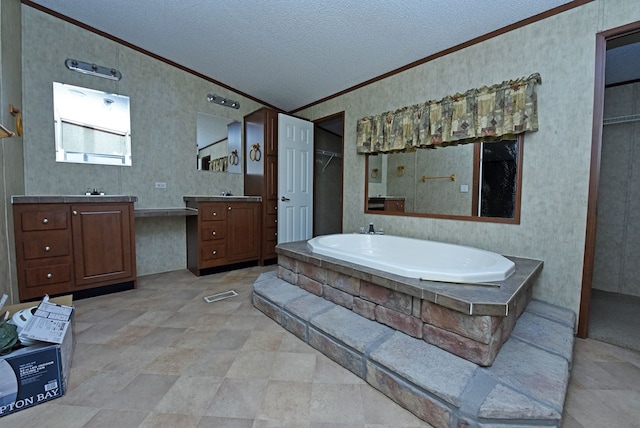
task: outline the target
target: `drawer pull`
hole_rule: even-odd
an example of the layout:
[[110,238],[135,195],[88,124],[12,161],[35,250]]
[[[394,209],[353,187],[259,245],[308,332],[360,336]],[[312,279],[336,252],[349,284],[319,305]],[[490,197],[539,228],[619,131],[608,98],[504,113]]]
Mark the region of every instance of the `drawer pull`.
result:
[[217,250],[213,250],[212,253],[212,255],[216,255],[217,254]]
[[217,216],[217,212],[213,211],[215,212],[212,212],[212,216]]
[[47,279],[49,279],[53,278],[53,274],[49,273],[47,275]]
[[216,232],[214,231],[212,231],[212,236],[216,236]]
[[277,223],[277,219],[276,220],[275,218],[274,223]]
[[78,212],[79,211],[75,210],[72,212],[74,216],[78,215]]
[[228,206],[228,209],[229,211],[233,209],[232,208],[231,206]]
[[45,252],[49,252],[51,249],[51,247],[47,246],[45,246],[44,250]]
[[49,222],[48,218],[44,218],[42,221],[43,224],[48,224]]

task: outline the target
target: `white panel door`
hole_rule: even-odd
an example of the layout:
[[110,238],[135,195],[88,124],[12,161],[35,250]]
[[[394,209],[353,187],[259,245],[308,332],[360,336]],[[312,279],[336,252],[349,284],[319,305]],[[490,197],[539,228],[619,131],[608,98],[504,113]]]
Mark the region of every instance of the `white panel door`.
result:
[[312,235],[313,219],[313,167],[314,163],[313,124],[314,123],[279,113],[278,121],[278,243],[282,243],[310,239]]

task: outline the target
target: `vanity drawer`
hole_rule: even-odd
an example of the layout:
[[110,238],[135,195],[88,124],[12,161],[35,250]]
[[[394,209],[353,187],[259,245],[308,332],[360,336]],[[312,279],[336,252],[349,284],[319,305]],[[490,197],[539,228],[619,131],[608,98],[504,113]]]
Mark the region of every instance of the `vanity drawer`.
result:
[[70,235],[65,231],[53,231],[42,233],[32,233],[26,234],[22,243],[22,250],[24,259],[27,260],[52,257],[67,256],[71,254]]
[[212,222],[214,225],[210,225],[208,222],[206,227],[202,227],[200,232],[201,234],[200,240],[204,241],[224,239],[226,236],[226,222]]
[[29,231],[40,231],[62,229],[67,229],[69,225],[68,219],[69,215],[69,209],[65,207],[60,208],[36,211],[23,211],[20,216],[21,224],[21,230],[26,232]]
[[207,266],[206,262],[216,261],[220,259],[224,259],[226,256],[226,244],[223,240],[214,244],[202,245],[200,252],[201,259],[205,268]]
[[226,220],[228,208],[226,203],[218,202],[213,202],[209,203],[199,203],[198,215],[201,221],[209,221]]
[[27,288],[62,283],[70,283],[71,279],[71,265],[68,263],[55,265],[45,266],[30,268],[26,269],[25,273],[26,285]]

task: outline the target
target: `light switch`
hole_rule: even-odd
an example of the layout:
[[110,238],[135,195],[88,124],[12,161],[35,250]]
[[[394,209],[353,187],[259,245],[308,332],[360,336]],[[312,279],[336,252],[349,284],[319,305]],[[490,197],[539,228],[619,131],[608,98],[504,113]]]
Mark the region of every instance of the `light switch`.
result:
[[462,185],[460,185],[460,192],[463,193],[467,193],[469,191],[468,186],[469,185],[464,184]]

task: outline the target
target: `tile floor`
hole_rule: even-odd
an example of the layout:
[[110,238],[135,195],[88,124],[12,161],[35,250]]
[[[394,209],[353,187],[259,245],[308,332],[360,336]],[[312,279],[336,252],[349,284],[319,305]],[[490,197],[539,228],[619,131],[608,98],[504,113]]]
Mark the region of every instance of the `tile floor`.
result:
[[[76,343],[68,391],[64,397],[0,419],[0,427],[155,427],[237,427],[392,428],[429,426],[379,393],[363,381],[299,340],[252,307],[250,299],[252,283],[259,274],[274,267],[254,267],[197,278],[185,270],[139,278],[138,289],[76,301],[75,335]],[[590,340],[576,340],[574,367],[566,403],[564,428],[620,427],[640,427],[640,353]],[[205,303],[202,297],[231,289],[239,293],[237,297],[214,303]]]

